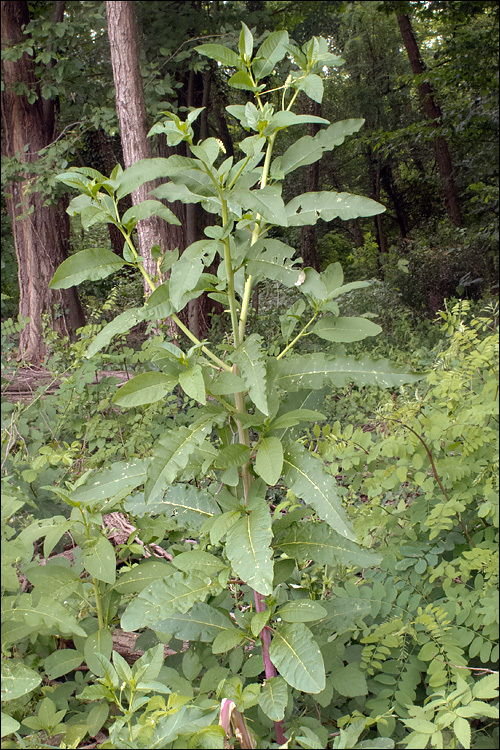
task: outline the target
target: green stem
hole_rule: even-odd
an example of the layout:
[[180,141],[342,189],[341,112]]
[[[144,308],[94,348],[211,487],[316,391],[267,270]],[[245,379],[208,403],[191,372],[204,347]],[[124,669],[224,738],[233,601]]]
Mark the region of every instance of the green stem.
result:
[[278,360],[282,358],[297,342],[302,336],[306,335],[306,331],[316,318],[318,314],[316,311],[313,316],[307,324],[303,328],[299,333],[280,353],[276,359]]
[[104,627],[104,620],[102,610],[101,598],[100,597],[98,585],[98,579],[94,577],[92,580],[94,591],[96,605],[96,609],[99,628],[101,631]]
[[[228,297],[235,349],[239,346],[240,340],[238,322],[236,308],[236,302],[234,286],[234,273],[232,267],[229,237],[223,240],[224,250],[224,260],[226,272],[228,289]],[[221,195],[222,209],[222,221],[224,227],[227,223],[228,217],[227,201]]]

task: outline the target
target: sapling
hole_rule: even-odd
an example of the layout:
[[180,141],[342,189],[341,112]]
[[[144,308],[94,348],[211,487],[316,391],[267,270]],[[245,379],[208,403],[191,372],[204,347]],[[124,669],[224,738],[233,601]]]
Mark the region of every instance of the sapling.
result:
[[[261,653],[265,680],[240,689],[231,683],[219,685],[219,695],[252,714],[256,733],[266,720],[274,722],[276,742],[287,742],[285,723],[290,689],[316,695],[325,689],[327,671],[313,629],[328,622],[328,610],[308,597],[298,598],[292,585],[298,564],[311,558],[329,565],[336,561],[365,567],[379,562],[376,553],[360,548],[342,502],[342,492],[323,461],[297,441],[296,426],[324,419],[316,404],[321,390],[350,383],[394,386],[420,377],[386,361],[346,356],[338,345],[377,335],[381,327],[364,317],[341,317],[337,298],[353,289],[366,287],[368,282],[344,283],[341,264],[332,263],[321,273],[302,266],[294,248],[274,236],[274,229],[315,224],[318,220],[349,219],[380,214],[385,208],[367,197],[329,191],[303,193],[284,204],[282,182],[297,169],[315,162],[361,128],[363,119],[349,119],[331,124],[324,118],[292,112],[300,92],[320,103],[325,69],[340,66],[344,60],[329,51],[327,40],[315,37],[299,50],[282,30],[268,35],[255,53],[252,32],[243,23],[237,51],[214,43],[197,46],[198,53],[216,61],[229,75],[229,85],[253,95],[253,101],[226,108],[248,134],[238,143],[242,158],[225,157],[220,142],[212,137],[195,144],[193,125],[201,110],[190,110],[185,121],[170,111],[149,133],[165,134],[170,147],[186,141],[192,155],[141,160],[124,171],[117,165],[108,179],[92,168],[73,168],[57,178],[80,192],[67,209],[87,228],[98,222],[110,222],[119,228],[125,242],[123,259],[105,249],[86,249],[62,263],[50,285],[62,289],[87,279],[101,279],[127,265],[139,270],[152,292],[144,306],[124,311],[98,334],[87,351],[88,358],[140,321],[172,318],[188,342],[185,350],[177,343],[155,339],[151,370],[133,378],[116,392],[113,402],[122,407],[148,404],[162,399],[178,385],[198,406],[192,424],[176,427],[160,438],[150,458],[128,480],[124,466],[117,502],[139,486],[145,490],[126,499],[124,509],[135,516],[166,514],[176,519],[178,527],[199,541],[198,547],[174,556],[168,575],[149,584],[127,604],[120,621],[124,630],[150,629],[169,633],[180,639],[211,643],[213,655],[222,655],[245,647],[245,655]],[[149,276],[134,245],[133,232],[137,222],[154,214],[175,225],[180,222],[160,200],[197,203],[220,220],[205,229],[205,238],[188,246],[181,255],[153,247],[159,270],[157,277]],[[296,290],[300,297],[281,318],[281,338],[270,347],[248,324],[255,285],[269,280]],[[178,316],[188,303],[205,292],[224,304],[232,338],[223,355],[209,341],[200,341]],[[120,215],[117,202],[144,182],[167,177],[169,181],[151,191],[153,197]],[[315,136],[302,136],[279,155],[274,155],[281,131],[312,122],[323,126]],[[297,344],[308,336],[322,345],[315,353],[299,354]],[[287,58],[291,70],[280,85],[272,71]],[[278,486],[287,489],[287,497],[274,508],[269,489]],[[99,488],[100,472],[92,477],[92,488]],[[205,271],[215,261],[219,262],[215,275]]]

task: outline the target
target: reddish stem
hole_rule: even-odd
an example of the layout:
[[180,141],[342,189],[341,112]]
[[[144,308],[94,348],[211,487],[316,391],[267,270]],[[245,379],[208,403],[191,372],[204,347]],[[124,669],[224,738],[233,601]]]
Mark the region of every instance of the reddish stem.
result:
[[[264,627],[260,634],[262,649],[262,653],[265,669],[266,679],[277,676],[277,671],[270,659],[269,653],[270,645],[270,632],[268,628]],[[287,739],[285,735],[285,729],[283,721],[274,721],[277,743],[281,745],[286,743]],[[263,612],[266,608],[266,604],[263,595],[254,590],[254,599],[256,612]]]

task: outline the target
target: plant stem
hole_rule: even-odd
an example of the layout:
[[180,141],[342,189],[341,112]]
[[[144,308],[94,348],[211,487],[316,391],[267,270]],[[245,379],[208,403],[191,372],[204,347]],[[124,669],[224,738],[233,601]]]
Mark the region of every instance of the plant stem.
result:
[[[270,659],[269,653],[270,645],[270,632],[266,625],[262,630],[260,635],[262,647],[262,653],[265,669],[266,679],[268,680],[277,675],[277,671]],[[282,720],[274,722],[277,744],[282,745],[287,741],[284,733],[284,724]],[[256,612],[261,612],[266,610],[266,604],[263,595],[254,590],[254,599]]]
[[315,312],[313,316],[309,321],[303,328],[290,344],[288,344],[276,358],[278,360],[282,358],[295,344],[305,333],[307,329],[313,323],[319,313]]
[[98,579],[94,577],[92,580],[94,591],[96,605],[96,609],[99,628],[101,631],[104,627],[104,620],[102,610],[101,598],[100,597],[98,585]]

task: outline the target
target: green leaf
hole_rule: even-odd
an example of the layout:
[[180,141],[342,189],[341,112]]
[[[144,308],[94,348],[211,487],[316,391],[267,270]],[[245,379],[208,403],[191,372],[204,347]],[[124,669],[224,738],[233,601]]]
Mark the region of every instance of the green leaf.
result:
[[190,296],[189,292],[195,289],[203,271],[204,266],[202,260],[197,257],[193,258],[183,256],[175,265],[172,270],[169,287],[170,289],[170,297],[173,307],[177,310],[182,309],[185,303]]
[[214,468],[225,470],[234,467],[239,467],[244,465],[249,460],[251,452],[247,446],[238,443],[227,446],[219,450],[217,455],[214,460]]
[[110,659],[113,647],[112,634],[107,628],[103,628],[89,635],[85,641],[84,650],[85,659],[88,666],[95,674],[101,677],[105,675],[105,671],[99,657],[104,657],[108,660]]
[[155,582],[142,591],[139,595],[128,604],[121,618],[121,627],[127,631],[134,631],[140,628],[156,626],[167,618],[178,612],[184,615],[196,602],[203,601],[210,594],[220,591],[220,586],[209,578],[198,574],[190,574],[179,571],[166,578]]
[[325,415],[319,412],[307,409],[296,409],[283,414],[277,417],[270,423],[269,428],[270,430],[287,428],[292,427],[304,421],[309,422],[322,421],[326,419]]
[[21,659],[2,659],[1,670],[1,677],[2,681],[1,696],[2,701],[9,701],[14,700],[34,690],[42,681],[42,677],[35,671],[29,668],[23,663]]
[[276,544],[287,555],[299,561],[313,560],[320,565],[355,565],[361,567],[374,567],[380,563],[381,557],[370,550],[365,549],[345,538],[332,529],[323,524],[309,522],[296,524],[286,530],[284,534]]
[[209,417],[194,424],[189,428],[183,426],[166,434],[158,443],[148,476],[145,489],[146,501],[157,497],[168,485],[172,484],[179,474],[187,465],[190,457],[197,448],[199,448],[211,430],[214,419],[214,416]]
[[129,194],[145,183],[154,180],[171,176],[178,168],[178,163],[176,160],[158,157],[150,159],[140,159],[121,173],[115,180],[116,190],[116,198],[120,199]]
[[283,467],[283,448],[280,440],[276,437],[270,436],[262,439],[259,445],[255,461],[255,471],[268,485],[272,486],[277,483],[281,475]]
[[223,513],[216,518],[210,529],[210,540],[212,544],[216,545],[229,530],[232,526],[233,527],[241,516],[241,512],[236,510]]
[[170,563],[157,559],[149,559],[139,563],[131,569],[121,569],[119,577],[114,586],[114,590],[121,594],[139,593],[143,589],[155,581],[175,572]]
[[218,654],[227,652],[240,644],[245,638],[243,632],[234,628],[228,628],[226,625],[226,629],[218,633],[212,644],[212,650],[213,654]]
[[95,281],[105,278],[125,265],[125,261],[113,252],[104,248],[91,248],[79,252],[63,261],[58,268],[49,285],[50,289],[65,289],[77,285],[86,280]]
[[121,222],[125,225],[131,224],[131,229],[138,221],[150,218],[152,216],[157,216],[171,224],[176,225],[181,225],[179,219],[174,215],[172,211],[165,206],[160,201],[152,200],[147,200],[135,205],[134,205],[123,214]]
[[238,366],[242,378],[249,393],[250,397],[259,410],[266,415],[268,414],[268,409],[266,387],[266,370],[265,363],[261,349],[261,336],[257,334],[252,334],[233,352],[232,357],[234,363]]
[[54,680],[76,669],[84,661],[84,655],[75,649],[64,648],[53,651],[44,661],[44,668],[50,680]]
[[25,572],[26,577],[36,588],[36,594],[40,595],[53,597],[56,601],[62,601],[75,592],[80,586],[81,580],[78,574],[74,570],[55,563],[55,561],[48,561],[47,565],[42,566],[37,565],[31,569],[29,567]]
[[86,359],[90,359],[104,347],[107,346],[115,335],[120,334],[127,333],[131,328],[144,319],[145,312],[144,308],[130,308],[116,317],[102,329],[91,343],[85,355]]
[[338,667],[333,670],[330,678],[335,689],[342,695],[348,697],[354,697],[367,695],[368,691],[365,674],[361,670],[358,664],[353,663],[342,667]]
[[457,738],[461,744],[463,748],[470,748],[471,744],[471,730],[470,723],[466,719],[461,717],[457,717],[453,723],[453,730]]
[[473,685],[472,692],[475,699],[494,699],[498,697],[499,679],[498,673],[496,674],[491,674],[484,677]]
[[258,87],[255,86],[249,74],[245,71],[240,70],[233,74],[228,81],[228,84],[234,88],[241,90],[254,91],[258,90]]
[[240,56],[245,58],[251,59],[253,52],[253,36],[250,30],[243,21],[241,22],[242,28],[239,39],[239,50]]
[[84,484],[77,488],[71,495],[72,500],[83,503],[96,503],[134,489],[145,482],[149,459],[136,459],[129,462],[115,462],[111,469],[101,469],[93,473]]
[[170,633],[175,637],[184,641],[191,641],[212,642],[219,633],[226,630],[231,624],[227,616],[208,604],[197,602],[190,611],[184,614],[177,612],[164,620],[158,625],[158,629]]
[[352,342],[362,340],[370,336],[375,336],[382,332],[382,328],[378,325],[365,318],[359,317],[345,317],[327,316],[320,319],[310,330],[321,338],[328,341],[341,342]]
[[14,607],[5,602],[2,611],[5,621],[12,620],[25,623],[35,631],[46,634],[78,635],[86,638],[86,633],[78,623],[75,617],[68,612],[62,604],[48,597],[43,597],[38,600],[35,607],[33,603],[31,594],[22,594]]
[[215,556],[201,550],[195,549],[179,554],[174,557],[171,564],[180,570],[187,572],[193,571],[197,569],[203,570],[208,576],[215,577],[220,570],[225,567],[225,563]]
[[280,721],[283,719],[286,706],[288,702],[288,688],[286,683],[281,677],[277,676],[266,680],[258,699],[258,704],[266,716],[267,716],[273,721]]
[[286,46],[289,42],[288,31],[275,31],[267,37],[256,52],[252,65],[254,75],[257,80],[270,74],[275,66],[286,54]]
[[268,223],[280,226],[288,226],[288,220],[284,202],[281,196],[281,186],[266,186],[266,187],[254,190],[250,190],[242,188],[236,188],[230,192],[229,202],[240,205],[245,210],[250,210],[262,216]]
[[17,731],[20,727],[20,723],[8,714],[1,712],[1,739]]
[[285,207],[288,226],[295,226],[314,225],[320,218],[327,222],[337,218],[347,220],[380,214],[387,209],[379,203],[367,197],[345,193],[339,193],[332,191],[321,191],[304,193],[291,200]]
[[200,54],[215,60],[225,66],[230,67],[238,67],[238,55],[232,50],[224,46],[217,44],[204,44],[193,48]]
[[305,136],[290,146],[280,159],[280,166],[285,175],[299,167],[311,164],[321,159],[324,152],[332,150],[336,146],[341,145],[344,141],[346,136],[358,131],[364,123],[364,119],[351,119],[334,123],[324,130],[319,131],[315,136]]
[[280,674],[290,686],[307,693],[319,693],[325,688],[326,682],[323,658],[310,630],[303,623],[285,624],[276,630],[273,636],[269,652],[270,659]]
[[273,568],[270,544],[272,539],[271,520],[270,512],[266,500],[256,500],[249,508],[248,512],[243,514],[227,532],[226,541],[226,554],[230,561],[236,574],[242,578],[251,588],[266,596],[272,593]]
[[179,384],[187,395],[197,401],[205,405],[206,401],[205,384],[202,369],[199,365],[195,365],[181,372],[179,376]]
[[192,526],[196,529],[200,528],[206,520],[221,513],[215,500],[206,490],[187,484],[180,483],[166,487],[166,492],[162,498],[147,503],[142,500],[132,499],[124,503],[126,511],[138,516],[147,514],[155,515],[166,514],[177,516],[179,526],[187,528]]
[[263,629],[267,624],[270,618],[271,612],[268,608],[267,610],[261,612],[257,612],[251,619],[250,628],[253,636],[258,637]]
[[321,519],[326,521],[337,533],[346,538],[355,541],[356,537],[349,521],[342,506],[341,498],[338,492],[336,480],[326,470],[322,461],[308,451],[301,444],[292,444],[285,450],[284,463],[284,480],[286,485],[296,496],[301,498],[316,511]]
[[227,395],[242,392],[245,388],[244,381],[233,373],[223,371],[219,374],[214,376],[214,378],[209,380],[207,384],[208,390],[214,395]]
[[122,407],[132,407],[144,405],[156,402],[164,398],[167,393],[171,392],[177,383],[177,378],[172,377],[157,371],[142,373],[125,382],[114,394],[112,401]]
[[323,353],[294,355],[271,364],[272,370],[271,375],[276,386],[287,392],[296,391],[306,389],[316,390],[328,385],[343,387],[351,382],[360,387],[367,385],[377,385],[383,387],[396,387],[405,383],[415,382],[424,377],[426,373],[418,373],[410,372],[405,366],[389,362],[385,359],[375,360],[368,356],[364,356],[359,358],[342,356],[336,357]]
[[92,576],[100,580],[110,584],[114,584],[116,577],[116,560],[114,547],[105,537],[101,536],[96,543],[91,545],[83,551],[82,559],[86,570]]
[[308,75],[293,82],[293,85],[298,89],[302,91],[311,99],[319,103],[322,102],[324,90],[323,81],[321,77],[310,72]]
[[275,616],[287,622],[309,622],[322,619],[328,615],[327,611],[316,601],[309,599],[302,599],[288,602],[276,611]]

